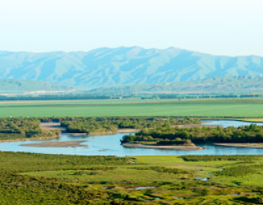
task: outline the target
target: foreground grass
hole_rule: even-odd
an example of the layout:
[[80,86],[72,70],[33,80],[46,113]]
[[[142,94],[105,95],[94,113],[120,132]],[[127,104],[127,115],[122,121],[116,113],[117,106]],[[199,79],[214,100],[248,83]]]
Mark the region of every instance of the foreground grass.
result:
[[[52,155],[24,153],[0,152],[0,204],[256,204],[262,202],[263,170],[263,156],[186,156],[182,157],[178,156],[150,156],[130,157],[82,156]],[[210,178],[207,182],[195,178]],[[138,186],[146,189],[137,190]]]
[[98,117],[103,116],[197,116],[220,117],[247,117],[252,118],[263,117],[263,99],[220,99],[218,100],[187,100],[183,101],[175,100],[174,101],[168,100],[156,100],[152,101],[148,100],[106,100],[94,101],[90,100],[82,101],[55,101],[37,102],[31,101],[26,103],[22,102],[0,104],[0,117],[19,116],[42,117],[59,116],[57,117],[70,116]]

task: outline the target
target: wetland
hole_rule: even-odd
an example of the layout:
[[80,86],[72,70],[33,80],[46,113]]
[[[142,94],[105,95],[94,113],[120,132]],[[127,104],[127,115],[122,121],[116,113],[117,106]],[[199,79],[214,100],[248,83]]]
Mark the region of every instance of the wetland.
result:
[[[148,149],[141,147],[136,148],[130,147],[125,147],[121,145],[120,141],[124,135],[133,134],[135,133],[123,133],[100,135],[79,135],[66,133],[64,134],[62,133],[59,138],[48,139],[37,141],[26,141],[4,142],[0,143],[0,150],[4,151],[25,152],[41,153],[50,154],[59,154],[82,155],[104,155],[127,156],[147,156],[159,155],[157,156],[166,155],[222,155],[248,155],[263,154],[263,149],[259,149],[255,147],[247,148],[249,147],[243,147],[225,146],[215,145],[211,143],[201,143],[197,145],[203,149],[194,150],[190,150],[166,149]],[[215,120],[217,121],[205,121],[201,123],[206,124],[216,124],[223,127],[232,126],[236,127],[250,124],[252,124],[248,122],[236,121],[227,121],[225,120],[221,121]],[[81,146],[73,146],[73,147],[66,143],[69,141],[73,143],[81,141]],[[39,143],[50,144],[55,143],[58,147],[51,146],[47,147],[38,145]],[[63,145],[65,143],[70,146],[59,146],[59,144]],[[263,124],[263,123],[256,123],[259,125]]]

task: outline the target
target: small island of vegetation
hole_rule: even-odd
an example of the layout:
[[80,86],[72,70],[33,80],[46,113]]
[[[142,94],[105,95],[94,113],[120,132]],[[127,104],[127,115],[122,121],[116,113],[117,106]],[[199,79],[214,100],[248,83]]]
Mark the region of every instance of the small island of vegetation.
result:
[[[133,135],[134,134],[125,135],[121,141],[121,143],[125,146],[133,144],[133,147],[137,147],[142,144],[146,146],[150,144],[154,148],[159,148],[159,146],[189,146],[196,147],[195,143],[196,144],[201,143],[216,143],[219,145],[226,145],[229,143],[263,143],[263,126],[257,126],[256,124],[252,124],[249,126],[237,127],[239,128],[231,127],[223,128],[219,126],[215,127],[217,128],[202,126],[204,127],[196,127],[186,128],[175,126],[177,127],[171,127],[168,123],[164,125],[153,129],[145,128]],[[257,148],[263,148],[262,146]]]

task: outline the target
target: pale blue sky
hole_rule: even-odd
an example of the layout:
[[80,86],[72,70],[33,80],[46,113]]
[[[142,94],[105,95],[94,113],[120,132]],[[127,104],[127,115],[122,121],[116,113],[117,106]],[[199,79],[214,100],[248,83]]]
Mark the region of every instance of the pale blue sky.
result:
[[137,46],[148,48],[166,48],[171,46],[213,54],[228,55],[249,55],[253,54],[263,56],[263,0],[0,0],[0,50],[44,52],[61,50],[66,51],[87,51],[100,47]]

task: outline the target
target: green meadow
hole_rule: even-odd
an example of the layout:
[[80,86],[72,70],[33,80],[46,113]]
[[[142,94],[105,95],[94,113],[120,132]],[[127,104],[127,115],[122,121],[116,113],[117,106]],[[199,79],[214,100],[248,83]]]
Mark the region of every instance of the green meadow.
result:
[[247,156],[154,156],[129,157],[95,156],[53,155],[25,153],[0,152],[0,186],[1,204],[117,204],[219,204],[255,204],[262,203],[263,199],[262,195],[263,177],[262,173],[263,159],[263,155]]
[[25,102],[21,101],[9,102],[0,102],[0,117],[7,117],[12,116],[17,117],[21,116],[38,117],[44,117],[55,116],[59,117],[66,116],[101,117],[99,116],[196,116],[203,117],[201,116],[212,117],[241,117],[254,118],[263,117],[263,99],[229,99],[207,100],[142,100],[136,99],[138,100],[92,100],[70,101],[29,101]]

